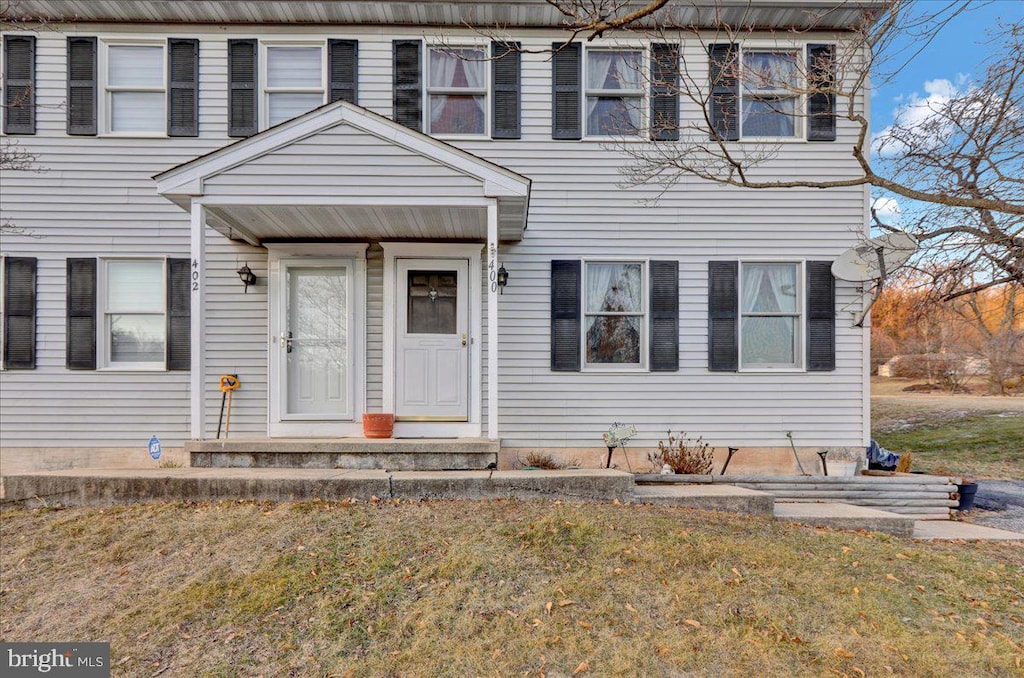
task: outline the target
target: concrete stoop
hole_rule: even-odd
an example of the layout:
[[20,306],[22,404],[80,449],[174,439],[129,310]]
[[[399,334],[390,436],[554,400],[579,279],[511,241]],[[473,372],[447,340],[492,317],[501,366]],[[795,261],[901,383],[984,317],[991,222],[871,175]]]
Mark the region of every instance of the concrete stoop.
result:
[[806,503],[775,502],[774,507],[774,515],[776,520],[844,530],[861,530],[886,533],[901,537],[910,537],[914,535],[915,518],[903,515],[861,506],[832,502]]
[[190,459],[190,466],[206,468],[344,469],[401,471],[464,470],[483,469],[496,460],[501,443],[485,439],[350,439],[240,439],[191,441],[185,443],[185,450]]
[[770,517],[773,513],[774,497],[769,493],[737,487],[721,485],[699,484],[694,485],[665,484],[661,485],[637,485],[633,491],[633,502],[665,506],[678,506],[696,509],[741,513],[750,515]]
[[35,507],[59,504],[67,506],[102,506],[149,501],[201,501],[235,499],[265,501],[290,501],[360,499],[488,499],[505,498],[528,499],[544,498],[569,500],[630,501],[634,483],[630,474],[612,470],[519,471],[397,472],[367,470],[181,468],[141,470],[98,470],[80,469],[9,475],[3,479],[3,504]]

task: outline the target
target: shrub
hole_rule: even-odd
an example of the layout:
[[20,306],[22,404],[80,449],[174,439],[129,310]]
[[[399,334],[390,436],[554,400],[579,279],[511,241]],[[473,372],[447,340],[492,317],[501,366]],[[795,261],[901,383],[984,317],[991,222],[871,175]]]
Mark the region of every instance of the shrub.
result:
[[684,433],[680,432],[679,436],[673,436],[671,430],[667,432],[667,442],[659,440],[658,449],[649,453],[648,458],[655,470],[659,472],[666,463],[675,474],[711,474],[713,465],[713,451],[701,436],[695,440],[686,438]]
[[526,455],[525,459],[520,458],[516,460],[519,467],[529,467],[546,470],[557,470],[566,468],[579,466],[579,461],[575,458],[570,458],[565,463],[554,459],[552,455],[538,452],[531,452]]

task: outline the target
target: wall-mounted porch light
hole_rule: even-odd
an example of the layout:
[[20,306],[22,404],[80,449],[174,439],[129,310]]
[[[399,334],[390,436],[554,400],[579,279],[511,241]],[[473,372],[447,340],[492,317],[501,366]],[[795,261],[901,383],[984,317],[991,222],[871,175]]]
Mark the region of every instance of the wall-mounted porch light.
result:
[[245,264],[236,271],[240,279],[243,283],[245,287],[244,291],[247,293],[247,290],[250,285],[255,285],[257,280],[256,276],[248,266],[249,265]]
[[503,294],[503,291],[508,282],[509,275],[508,272],[502,264],[497,271],[497,285],[501,294]]

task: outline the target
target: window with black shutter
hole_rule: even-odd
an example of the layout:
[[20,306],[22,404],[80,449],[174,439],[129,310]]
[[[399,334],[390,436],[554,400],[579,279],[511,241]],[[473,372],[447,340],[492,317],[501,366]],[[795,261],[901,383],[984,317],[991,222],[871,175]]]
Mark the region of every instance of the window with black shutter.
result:
[[97,135],[97,37],[68,37],[67,42],[67,134],[72,135]]
[[36,133],[35,98],[35,59],[36,45],[34,36],[6,35],[3,38],[4,62],[5,66],[3,98],[3,133],[14,135],[19,134],[30,135]]
[[551,336],[552,346],[552,370],[558,371],[642,369],[654,371],[674,371],[678,369],[679,270],[677,261],[624,261],[595,259],[591,260],[556,260],[552,262]]
[[521,132],[521,55],[519,43],[491,42],[492,73],[492,139],[520,139]]
[[256,134],[258,130],[257,84],[258,44],[255,39],[233,39],[228,41],[228,114],[229,118],[228,135],[232,137],[246,137]]
[[2,258],[3,304],[3,368],[8,369],[34,369],[36,365],[36,308],[37,258],[8,256]]
[[393,121],[417,131],[423,131],[422,100],[422,40],[394,40],[393,45]]
[[196,137],[199,133],[198,120],[199,92],[198,88],[199,70],[199,41],[195,39],[170,38],[167,45],[168,55],[168,81],[167,132],[169,136]]

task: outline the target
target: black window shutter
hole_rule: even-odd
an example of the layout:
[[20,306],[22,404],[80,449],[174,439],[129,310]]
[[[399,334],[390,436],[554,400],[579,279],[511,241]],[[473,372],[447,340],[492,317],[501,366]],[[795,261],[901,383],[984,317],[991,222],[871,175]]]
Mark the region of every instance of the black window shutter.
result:
[[832,261],[806,261],[808,298],[807,307],[807,371],[835,371],[836,346],[835,333],[835,280],[831,272]]
[[738,103],[739,98],[738,49],[736,44],[723,43],[709,45],[710,91],[709,110],[712,128],[710,137],[713,141],[719,138],[725,140],[739,140],[739,130]]
[[35,36],[13,36],[9,35],[3,37],[5,71],[4,78],[4,122],[3,131],[7,134],[36,134],[35,113]]
[[421,74],[422,40],[394,40],[393,45],[393,118],[395,122],[417,131],[423,131],[422,113],[422,78]]
[[256,39],[232,39],[228,41],[229,81],[229,121],[228,136],[233,137],[247,137],[256,134],[258,130],[258,94],[256,85],[258,69],[258,44]]
[[709,298],[708,302],[709,322],[709,371],[738,371],[738,261],[710,261],[709,266]]
[[191,260],[187,258],[168,258],[167,265],[167,355],[166,369],[171,370],[190,370],[190,347],[191,343],[190,322],[191,313],[190,308],[191,292],[190,288],[191,276]]
[[651,371],[677,371],[679,366],[679,264],[676,260],[650,261],[650,367]]
[[4,262],[5,267],[4,332],[4,364],[7,369],[34,369],[36,365],[36,297],[37,259],[28,257],[5,257]]
[[521,55],[519,43],[495,42],[491,42],[492,74],[492,117],[493,121],[492,138],[499,139],[519,139],[521,134]]
[[198,136],[198,102],[199,40],[192,39],[168,38],[168,136],[193,137]]
[[581,341],[581,262],[577,260],[553,260],[551,267],[551,371],[580,371],[581,367],[580,345]]
[[807,48],[809,87],[813,92],[808,98],[808,108],[807,141],[836,141],[836,99],[834,91],[813,91],[817,90],[832,90],[835,86],[835,46],[828,44],[810,44]]
[[678,44],[651,44],[650,139],[658,141],[673,141],[679,139],[679,69],[680,49]]
[[552,139],[580,140],[582,136],[581,105],[582,49],[578,43],[553,43],[552,48]]
[[69,369],[84,370],[96,370],[96,332],[97,260],[93,258],[68,258],[67,263],[66,299],[67,307],[66,364]]
[[332,103],[341,100],[354,104],[358,104],[358,40],[329,39],[328,44],[328,55],[330,86],[329,99]]
[[97,37],[68,37],[67,42],[67,131],[68,135],[97,135]]

